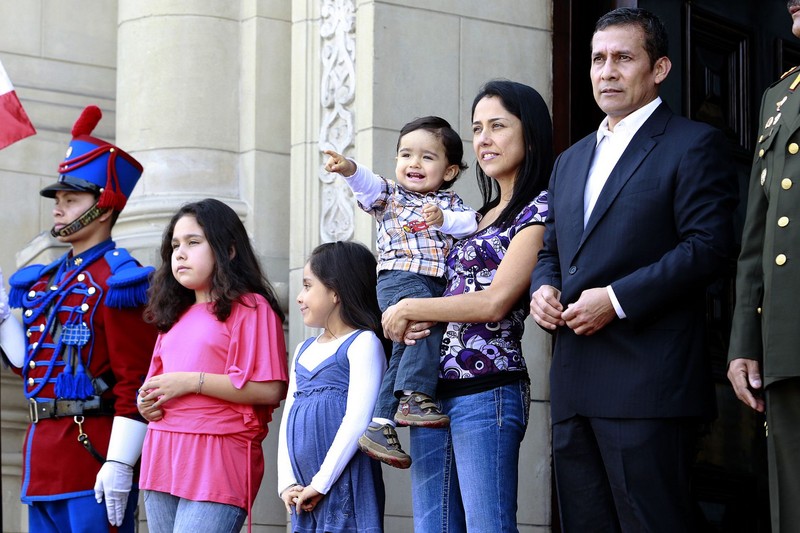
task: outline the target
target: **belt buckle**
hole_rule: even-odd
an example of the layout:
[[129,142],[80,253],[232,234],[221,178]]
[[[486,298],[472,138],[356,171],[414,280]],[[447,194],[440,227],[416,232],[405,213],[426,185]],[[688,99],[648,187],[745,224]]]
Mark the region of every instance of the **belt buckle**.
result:
[[29,398],[29,406],[28,404],[29,412],[29,419],[32,424],[37,424],[39,420],[36,400],[33,398]]

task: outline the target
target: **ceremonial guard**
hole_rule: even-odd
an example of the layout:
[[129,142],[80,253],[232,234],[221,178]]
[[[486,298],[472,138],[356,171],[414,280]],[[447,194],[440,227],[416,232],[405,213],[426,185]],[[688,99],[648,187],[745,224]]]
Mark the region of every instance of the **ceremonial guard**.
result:
[[[770,502],[773,533],[800,531],[800,456],[797,449],[800,438],[800,308],[796,300],[800,286],[800,67],[795,67],[784,74],[765,91],[762,99],[759,128],[750,180],[746,217],[742,239],[742,247],[737,266],[736,297],[729,354],[728,377],[738,398],[753,409],[766,414]],[[800,0],[789,0],[787,6],[793,21],[793,34],[800,39]]]
[[72,249],[50,265],[28,265],[10,277],[9,305],[22,309],[23,330],[27,340],[24,353],[10,361],[22,377],[25,397],[28,401],[30,423],[24,443],[21,500],[29,505],[29,526],[31,531],[79,531],[83,532],[134,531],[134,512],[139,494],[133,476],[147,427],[136,408],[137,391],[147,373],[157,330],[142,319],[151,267],[143,267],[124,249],[118,248],[111,238],[111,229],[144,169],[135,159],[114,145],[90,135],[102,115],[96,106],[87,107],[72,129],[72,139],[56,183],[42,189],[41,195],[55,200],[52,235]]

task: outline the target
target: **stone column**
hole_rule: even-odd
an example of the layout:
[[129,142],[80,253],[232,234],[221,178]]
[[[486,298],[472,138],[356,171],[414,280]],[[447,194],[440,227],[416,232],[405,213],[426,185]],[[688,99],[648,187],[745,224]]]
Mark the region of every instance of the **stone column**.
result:
[[[320,152],[325,149],[332,149],[354,158],[357,126],[356,53],[356,6],[354,0],[326,0],[318,1],[294,0],[292,6],[292,72],[291,185],[291,229],[293,237],[290,246],[290,306],[296,292],[301,287],[302,269],[311,251],[320,243],[341,240],[357,240],[374,249],[371,218],[363,214],[358,215],[352,195],[343,180],[323,169],[327,157]],[[290,350],[313,332],[304,327],[299,313],[290,316]]]
[[[245,223],[269,278],[285,308],[288,271],[289,167],[289,3],[284,0],[251,2],[119,0],[117,110],[117,143],[140,161],[146,170],[116,227],[115,239],[145,263],[156,264],[163,228],[181,204],[212,196],[230,205]],[[285,531],[285,509],[275,494],[275,463],[279,414],[275,414],[264,448],[266,473],[250,519],[259,531]],[[140,519],[144,519],[144,508],[140,508]]]
[[187,201],[213,196],[230,204],[242,215],[247,215],[247,207],[241,202],[238,171],[239,145],[239,116],[240,10],[238,2],[176,2],[156,0],[120,0],[119,5],[117,80],[117,144],[140,161],[146,170],[118,224],[115,235],[119,244],[133,249],[141,260],[152,263],[156,260],[153,249],[160,241],[162,227],[179,205]]

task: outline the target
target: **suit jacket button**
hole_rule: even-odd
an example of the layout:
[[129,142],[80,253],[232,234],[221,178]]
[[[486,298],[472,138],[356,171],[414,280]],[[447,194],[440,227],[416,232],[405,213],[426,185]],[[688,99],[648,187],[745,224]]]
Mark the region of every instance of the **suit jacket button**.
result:
[[781,181],[781,185],[784,190],[787,190],[791,188],[793,184],[792,180],[789,178],[785,178]]
[[785,254],[780,254],[776,256],[775,263],[779,266],[781,266],[785,264],[787,260],[787,258]]
[[785,216],[783,216],[779,218],[777,223],[779,227],[786,227],[789,223],[789,218]]
[[788,148],[788,152],[792,155],[793,155],[797,154],[800,149],[800,145],[797,145],[799,144],[793,142],[789,144]]
[[570,267],[568,271],[570,275],[571,274],[574,274],[578,271],[577,266],[574,266],[574,265]]

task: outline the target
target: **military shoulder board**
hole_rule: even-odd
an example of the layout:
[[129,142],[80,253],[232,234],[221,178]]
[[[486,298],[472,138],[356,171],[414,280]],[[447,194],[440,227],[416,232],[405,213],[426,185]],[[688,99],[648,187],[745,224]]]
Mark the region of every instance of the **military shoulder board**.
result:
[[111,268],[112,275],[108,280],[109,289],[105,301],[108,306],[114,308],[129,308],[147,304],[147,292],[151,274],[156,270],[151,266],[142,266],[132,257],[128,251],[122,248],[117,248],[106,253],[104,257]]

